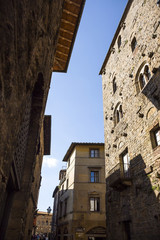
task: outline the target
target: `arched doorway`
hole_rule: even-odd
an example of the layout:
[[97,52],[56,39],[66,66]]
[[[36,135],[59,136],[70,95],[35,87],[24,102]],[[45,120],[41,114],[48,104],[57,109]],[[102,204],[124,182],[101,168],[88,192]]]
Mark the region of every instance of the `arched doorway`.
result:
[[97,227],[95,227],[89,230],[86,234],[88,236],[88,240],[106,240],[106,228],[99,226]]

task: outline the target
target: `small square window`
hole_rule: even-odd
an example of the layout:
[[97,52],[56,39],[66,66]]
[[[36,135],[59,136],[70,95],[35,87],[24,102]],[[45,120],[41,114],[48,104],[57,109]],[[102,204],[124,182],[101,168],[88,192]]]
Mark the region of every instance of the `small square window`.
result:
[[99,149],[91,149],[90,152],[90,157],[93,158],[98,158],[99,156]]

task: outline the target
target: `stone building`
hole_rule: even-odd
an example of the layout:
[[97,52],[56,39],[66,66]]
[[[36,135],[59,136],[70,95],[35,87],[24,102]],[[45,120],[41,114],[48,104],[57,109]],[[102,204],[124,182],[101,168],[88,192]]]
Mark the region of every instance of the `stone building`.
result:
[[106,204],[107,234],[109,240],[143,240],[160,239],[160,110],[160,17],[160,12],[159,1],[145,0],[129,0],[101,69],[99,74],[102,74],[105,136],[105,159],[106,181]]
[[99,239],[103,240],[106,239],[105,212],[105,193],[104,152],[104,143],[72,143],[63,159],[63,161],[67,163],[67,170],[60,170],[60,183],[58,188],[56,187],[53,194],[54,200],[54,211],[58,210],[56,215],[54,216],[52,224],[53,224],[53,233],[54,239],[62,240],[63,239],[67,240],[76,239],[94,240]]
[[1,118],[0,131],[1,136],[0,147],[0,240],[19,239],[30,239],[32,229],[34,212],[36,208],[36,204],[40,180],[40,170],[43,153],[43,130],[44,112],[48,94],[52,72],[66,72],[69,62],[80,20],[84,5],[85,0],[51,0],[45,1],[39,0],[31,1],[19,0],[9,1],[0,1],[0,46],[1,44],[0,61],[0,114]]
[[36,217],[36,230],[35,232],[37,236],[37,234],[42,235],[49,236],[49,235],[51,232],[51,226],[52,218],[52,214],[50,213],[39,211],[38,210]]

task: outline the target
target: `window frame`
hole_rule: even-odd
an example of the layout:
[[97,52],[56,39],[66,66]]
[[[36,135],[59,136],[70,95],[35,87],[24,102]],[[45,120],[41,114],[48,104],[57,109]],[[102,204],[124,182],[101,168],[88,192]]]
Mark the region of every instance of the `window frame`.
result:
[[150,132],[150,136],[151,140],[152,148],[155,149],[160,146],[160,140],[157,139],[156,134],[158,131],[159,133],[159,137],[160,135],[160,126],[158,123],[155,127],[154,125],[154,129],[153,127]]
[[119,50],[122,44],[122,39],[120,34],[118,37],[117,44]]
[[[129,176],[130,178],[130,159],[128,151],[128,148],[126,148],[120,155],[120,160],[122,171],[122,177],[128,178]],[[125,158],[127,157],[127,162]]]
[[[141,69],[138,75],[138,84],[139,92],[142,92],[145,87],[152,77],[152,76],[149,65],[148,63],[145,63]],[[147,72],[146,70],[147,68]]]
[[135,36],[134,36],[131,42],[131,49],[133,54],[138,45],[137,44],[137,40]]
[[122,105],[120,102],[116,107],[114,113],[114,122],[115,126],[120,122],[123,117],[123,112]]
[[114,95],[117,89],[116,77],[114,77],[112,83],[113,91],[113,93]]
[[[91,169],[90,172],[90,182],[93,183],[99,183],[100,181],[100,174],[98,170],[95,170]],[[94,173],[94,175],[92,176],[92,173]],[[93,180],[92,182],[92,177],[93,179]],[[97,173],[97,177],[96,175]]]
[[[92,212],[100,212],[100,197],[98,196],[99,197],[95,196],[97,197],[93,196],[90,196],[89,199],[89,211]],[[91,200],[93,200],[93,207],[91,201]]]
[[[90,148],[89,153],[89,157],[92,158],[99,158],[100,156],[100,152],[99,148]],[[93,152],[93,157],[92,154],[92,150]],[[97,155],[96,153],[97,150]]]

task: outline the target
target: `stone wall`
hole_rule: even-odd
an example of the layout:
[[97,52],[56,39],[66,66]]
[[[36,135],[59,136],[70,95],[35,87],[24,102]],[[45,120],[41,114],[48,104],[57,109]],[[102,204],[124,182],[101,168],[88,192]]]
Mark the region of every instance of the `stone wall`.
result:
[[[0,156],[0,203],[1,209],[0,211],[1,239],[4,239],[4,234],[6,240],[13,239],[30,239],[30,231],[25,228],[28,211],[27,212],[31,191],[35,166],[36,154],[38,148],[40,132],[42,126],[43,118],[51,77],[51,68],[53,64],[55,50],[63,4],[64,0],[49,1],[43,1],[39,0],[33,1],[7,1],[0,2],[1,15],[0,13],[0,43],[1,47],[0,82],[0,110],[1,118],[0,131],[1,135]],[[34,222],[32,216],[30,221]]]
[[[160,238],[160,183],[159,179],[160,163],[160,146],[154,146],[153,132],[154,128],[160,126],[160,86],[159,82],[160,74],[160,29],[159,14],[160,8],[156,6],[156,1],[146,0],[134,0],[128,2],[128,9],[123,16],[103,66],[102,72],[103,86],[104,121],[105,131],[105,151],[107,194],[106,195],[106,211],[107,221],[108,239],[116,240],[127,239],[137,240],[141,239],[148,240]],[[126,151],[128,151],[130,162],[129,170],[130,174],[130,179],[124,179],[124,172],[122,160],[122,154]],[[140,82],[140,75],[147,64],[149,71],[149,78],[143,89]]]

